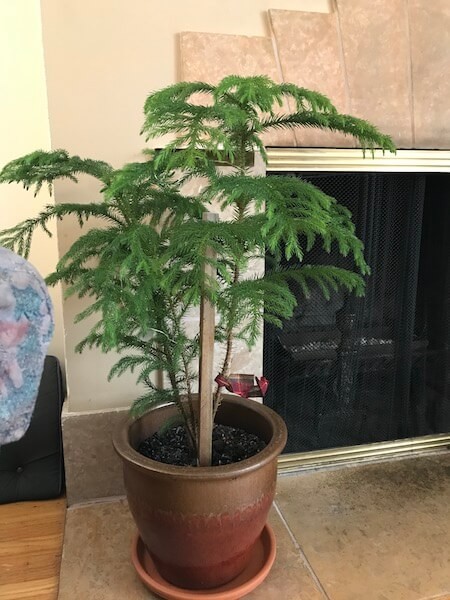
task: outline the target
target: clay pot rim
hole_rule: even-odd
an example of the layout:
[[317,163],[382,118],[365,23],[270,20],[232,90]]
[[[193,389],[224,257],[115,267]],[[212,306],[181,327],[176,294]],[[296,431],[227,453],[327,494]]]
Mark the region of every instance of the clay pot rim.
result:
[[171,465],[159,462],[142,455],[133,448],[129,441],[129,429],[137,421],[158,408],[152,409],[137,419],[132,417],[128,418],[117,430],[113,436],[114,449],[120,457],[139,470],[149,470],[162,476],[173,475],[179,478],[200,479],[217,479],[228,478],[251,472],[272,461],[275,455],[279,455],[285,446],[287,439],[287,430],[283,419],[274,411],[268,407],[253,400],[244,399],[240,397],[228,395],[223,397],[223,403],[229,403],[244,407],[262,416],[270,423],[272,430],[272,438],[264,449],[256,455],[236,463],[207,467],[199,467]]

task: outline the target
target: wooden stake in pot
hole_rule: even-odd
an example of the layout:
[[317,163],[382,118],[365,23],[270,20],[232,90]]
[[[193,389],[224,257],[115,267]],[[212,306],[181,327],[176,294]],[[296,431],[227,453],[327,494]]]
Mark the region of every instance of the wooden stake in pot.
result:
[[[200,466],[210,466],[212,457],[213,402],[212,398],[213,378],[213,368],[215,325],[215,311],[214,306],[204,294],[201,299],[200,312],[200,357],[199,380],[199,435],[198,446]],[[216,278],[216,268],[207,262],[204,267],[204,281]],[[218,222],[218,215],[214,213],[203,213],[203,221]],[[206,248],[206,258],[214,260],[216,256],[213,248]]]

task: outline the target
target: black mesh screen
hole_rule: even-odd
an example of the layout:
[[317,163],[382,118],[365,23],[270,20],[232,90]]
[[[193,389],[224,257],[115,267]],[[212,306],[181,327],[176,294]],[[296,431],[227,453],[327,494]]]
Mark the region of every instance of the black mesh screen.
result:
[[[450,431],[449,372],[450,253],[449,234],[450,176],[403,173],[310,173],[300,175],[349,208],[352,212],[358,235],[364,242],[366,259],[371,268],[364,299],[336,292],[328,301],[315,289],[307,301],[294,286],[299,302],[294,317],[285,322],[282,331],[267,324],[264,331],[264,373],[271,383],[265,401],[286,420],[290,437],[285,452],[293,452],[374,442]],[[304,263],[333,264],[351,268],[351,263],[334,250],[329,255],[317,245],[305,256]]]

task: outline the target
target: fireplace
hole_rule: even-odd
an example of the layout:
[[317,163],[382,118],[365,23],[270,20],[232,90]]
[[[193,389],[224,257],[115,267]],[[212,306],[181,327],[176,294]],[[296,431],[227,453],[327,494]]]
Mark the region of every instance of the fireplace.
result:
[[[270,153],[268,176],[283,171],[285,176],[301,177],[313,183],[352,211],[358,235],[364,242],[366,259],[371,268],[364,298],[357,298],[339,291],[326,301],[318,290],[312,289],[310,299],[305,299],[297,289],[299,304],[293,317],[285,322],[283,331],[266,324],[264,335],[264,373],[272,383],[265,402],[282,415],[288,424],[289,437],[286,453],[326,451],[331,448],[373,448],[373,444],[389,444],[394,440],[432,441],[443,444],[450,429],[449,375],[450,311],[450,174],[444,153],[422,153],[422,161],[417,160],[417,151],[399,153],[397,158],[361,159],[356,151],[286,150]],[[352,267],[348,260],[334,250],[329,255],[317,245],[305,257],[305,262]]]

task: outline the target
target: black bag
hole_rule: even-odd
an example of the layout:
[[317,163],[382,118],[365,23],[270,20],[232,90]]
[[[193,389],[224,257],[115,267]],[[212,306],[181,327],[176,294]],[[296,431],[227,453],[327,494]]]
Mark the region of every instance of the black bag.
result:
[[62,493],[64,486],[64,474],[61,423],[61,412],[64,399],[64,389],[62,375],[58,359],[53,356],[46,356],[34,412],[28,429],[24,437],[16,442],[0,447],[0,504],[20,501],[49,499],[57,497]]

